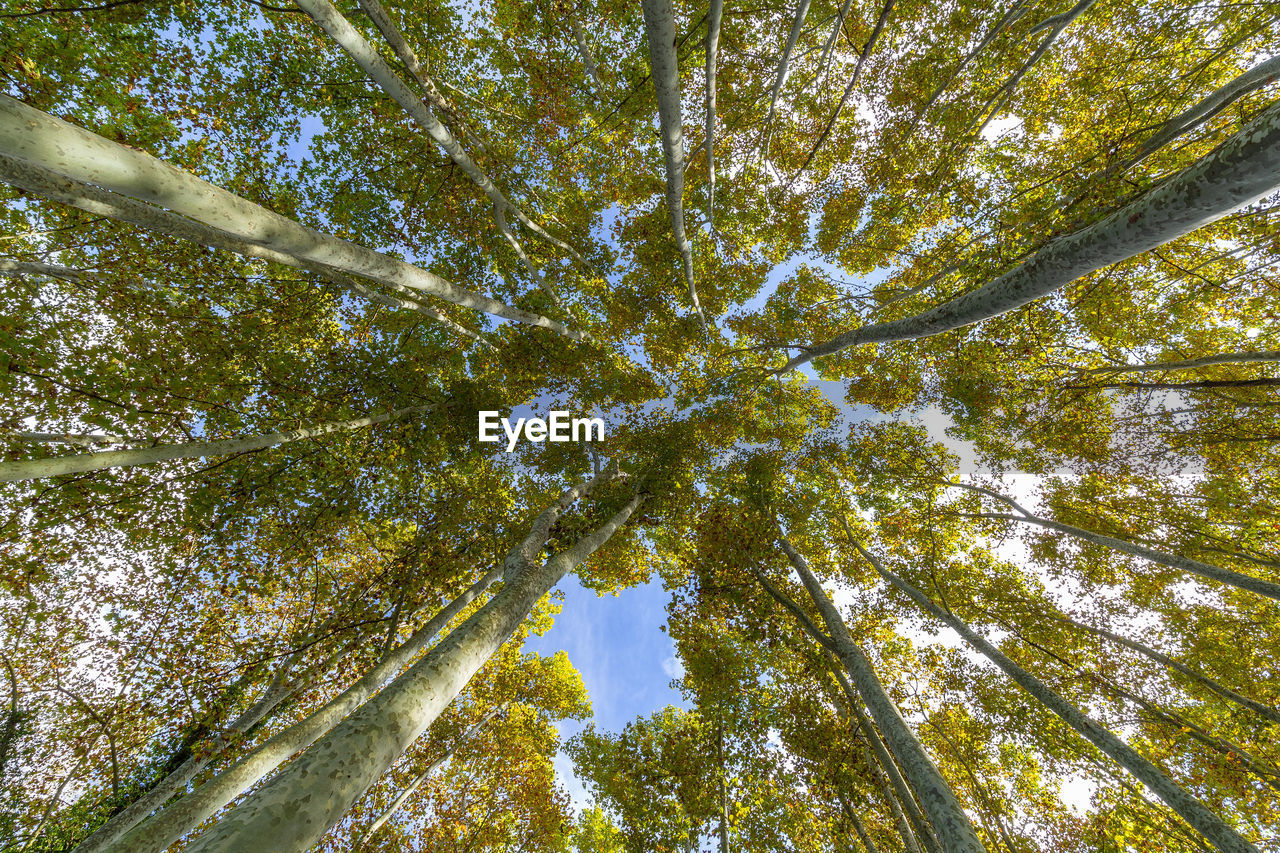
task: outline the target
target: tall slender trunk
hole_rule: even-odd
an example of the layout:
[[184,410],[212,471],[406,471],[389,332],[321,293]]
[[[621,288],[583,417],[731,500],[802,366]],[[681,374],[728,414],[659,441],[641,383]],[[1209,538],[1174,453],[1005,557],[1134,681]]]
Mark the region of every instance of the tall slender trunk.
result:
[[913,129],[937,101],[948,86],[961,74],[971,61],[990,45],[1000,33],[1022,18],[1027,10],[1026,0],[1018,0],[987,33],[979,44],[966,55],[952,72],[938,85],[922,107],[918,110],[916,119],[912,126]]
[[495,708],[486,714],[460,737],[457,743],[408,783],[395,799],[370,825],[361,835],[353,849],[358,849],[364,846],[383,824],[400,809],[409,798],[429,776],[454,754],[459,745],[472,737],[499,712],[500,708]]
[[599,73],[598,67],[586,39],[585,34],[578,20],[576,13],[569,13],[569,19],[577,49],[593,86],[593,91],[598,95],[605,91],[605,87]]
[[[625,523],[643,499],[638,494],[606,523],[539,566],[523,543],[507,557],[505,586],[477,612],[390,685],[333,728],[303,754],[232,809],[187,848],[193,853],[230,853],[252,849],[268,849],[282,853],[308,850],[424,731],[484,663],[512,635],[542,595],[603,544]],[[567,506],[590,488],[593,482],[574,487],[540,517],[547,531]]]
[[[388,95],[399,104],[414,121],[419,124],[447,155],[489,199],[491,203],[514,213],[518,219],[540,237],[570,254],[577,263],[586,265],[586,260],[571,247],[548,233],[511,202],[466,152],[450,131],[437,119],[423,100],[413,92],[376,50],[350,23],[329,0],[295,0],[296,4],[319,24],[325,31],[365,72]],[[382,24],[390,27],[389,18],[383,17]],[[397,41],[407,48],[401,36]]]
[[859,840],[869,853],[879,853],[879,849],[874,843],[867,832],[865,827],[860,818],[852,808],[842,793],[839,797],[842,809],[852,825]]
[[1093,375],[1097,374],[1116,375],[1143,372],[1160,372],[1193,369],[1201,367],[1224,364],[1259,363],[1280,361],[1280,350],[1214,354],[1192,359],[1109,366],[1086,369],[1082,373]]
[[1047,18],[1032,28],[1031,34],[1050,27],[1051,32],[1024,63],[988,100],[979,113],[987,113],[974,134],[979,136],[994,117],[1020,81],[1043,57],[1061,34],[1068,26],[1095,4],[1098,0],[1079,0],[1076,5],[1066,12]]
[[853,683],[917,794],[942,847],[949,853],[985,853],[985,849],[953,791],[906,722],[879,680],[870,661],[853,640],[843,620],[802,557],[783,536],[779,535],[779,542],[826,624],[836,654],[847,669]]
[[809,347],[789,361],[779,372],[785,373],[820,356],[828,355],[854,345],[923,338],[969,325],[1011,311],[1052,292],[1086,274],[1134,256],[1203,227],[1280,188],[1280,103],[1274,104],[1211,153],[1102,221],[1051,242],[1022,264],[985,285],[917,315],[851,330]]
[[685,167],[682,112],[680,98],[679,73],[673,10],[671,0],[641,0],[649,53],[651,73],[655,88],[666,171],[666,198],[674,240],[682,259],[684,275],[693,307],[705,332],[709,328],[696,291],[692,262],[692,249],[686,234],[682,199]]
[[[385,280],[378,281],[380,285],[396,292],[399,296],[392,296],[376,291],[325,265],[301,259],[257,244],[219,229],[167,210],[72,179],[29,162],[0,154],[0,180],[59,203],[112,219],[127,222],[157,233],[164,234],[219,249],[311,272],[370,301],[423,314],[486,346],[493,346],[474,332],[458,324],[436,309],[417,301],[418,293],[407,286]],[[5,261],[0,263],[0,273],[45,273],[68,281],[100,276],[65,268]]]
[[1280,600],[1280,584],[1275,583],[1220,567],[1177,555],[1166,554],[1130,542],[1028,514],[1024,516],[996,513],[981,513],[979,517],[1023,522],[1054,530],[1074,537],[1159,564],[1189,572],[1206,579],[1222,583],[1269,598]]
[[1280,76],[1280,55],[1262,61],[1214,91],[1186,110],[1161,124],[1135,153],[1091,176],[1087,181],[1097,181],[1133,167],[1175,139],[1207,121],[1240,98],[1264,87]]
[[421,652],[452,619],[501,577],[501,568],[495,568],[452,601],[403,643],[382,657],[378,664],[335,698],[304,719],[271,737],[241,759],[136,828],[110,849],[114,853],[159,853],[260,780],[297,752],[312,744],[363,703]]
[[865,759],[876,782],[883,788],[891,787],[897,798],[889,802],[896,821],[901,826],[904,821],[908,822],[916,838],[923,843],[930,853],[942,853],[929,825],[897,764],[889,753],[879,734],[861,706],[861,701],[843,673],[828,657],[827,663],[846,698],[847,706],[863,735]]
[[831,32],[824,46],[818,65],[818,71],[811,83],[805,87],[805,92],[810,88],[815,89],[819,88],[829,72],[830,62],[832,53],[842,31],[851,6],[852,0],[844,0],[837,15]]
[[927,612],[953,629],[972,646],[994,663],[1020,686],[1098,748],[1122,766],[1223,853],[1258,853],[1257,848],[1239,835],[1232,827],[1208,809],[1159,769],[1112,733],[998,650],[957,617],[940,607],[909,582],[884,568],[876,558],[858,544],[853,544],[882,577]]
[[886,0],[870,35],[860,54],[840,100],[831,116],[827,121],[817,140],[807,154],[802,164],[796,173],[796,177],[803,173],[829,137],[840,115],[847,104],[855,89],[866,61],[873,50],[888,21],[896,0]]
[[1077,628],[1104,638],[1141,654],[1178,672],[1209,690],[1241,706],[1257,713],[1274,723],[1280,723],[1280,710],[1252,699],[1226,687],[1217,681],[1166,655],[1150,647],[1107,630],[1083,623],[1064,615],[1053,614],[1052,618],[1065,622]]
[[261,698],[218,732],[212,744],[204,745],[143,794],[100,826],[73,849],[72,853],[100,853],[104,851],[175,795],[186,788],[199,772],[224,753],[234,740],[257,725],[297,690],[297,684],[278,684],[268,688]]
[[217,229],[245,242],[350,274],[418,290],[462,306],[490,313],[518,322],[547,328],[575,340],[584,336],[542,316],[507,306],[497,300],[460,288],[433,273],[346,240],[314,230],[235,195],[135,149],[120,145],[35,109],[5,95],[0,95],[0,155],[20,162],[5,171],[28,164],[71,180],[158,206]]
[[190,442],[127,450],[97,451],[73,455],[11,462],[0,462],[0,482],[33,479],[114,468],[132,467],[176,459],[187,459],[247,453],[297,441],[398,420],[410,414],[430,412],[437,408],[436,404],[397,409],[391,412],[352,420],[328,423],[292,430],[231,439]]
[[708,16],[708,30],[706,40],[706,118],[705,144],[708,166],[708,189],[707,218],[708,224],[714,232],[714,204],[716,184],[715,153],[715,145],[717,118],[717,52],[723,16],[724,0],[710,0]]
[[729,853],[730,848],[729,833],[729,810],[724,749],[724,741],[723,722],[718,726],[717,737],[717,756],[719,768],[719,796],[720,816],[719,831],[720,853]]
[[[780,93],[790,75],[790,60],[796,44],[800,37],[811,0],[798,0],[790,31],[781,56],[773,85],[770,92],[770,99],[766,117],[766,132],[771,127]],[[765,157],[768,153],[768,142],[765,146]]]

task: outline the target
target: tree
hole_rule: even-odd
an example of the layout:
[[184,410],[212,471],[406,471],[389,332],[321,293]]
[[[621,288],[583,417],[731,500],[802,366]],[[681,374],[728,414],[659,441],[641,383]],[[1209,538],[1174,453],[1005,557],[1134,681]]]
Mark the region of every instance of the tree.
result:
[[[326,849],[845,851],[1264,850],[1280,842],[1280,623],[1280,446],[1277,204],[1280,161],[1276,8],[1184,0],[977,3],[827,0],[774,4],[505,0],[477,5],[372,0],[66,5],[10,0],[0,8],[0,499],[1,839],[15,851]],[[681,707],[645,709],[619,733],[589,727],[566,747],[596,802],[574,814],[553,773],[560,721],[586,718],[588,701],[570,660],[523,653],[522,639],[554,622],[553,588],[569,574],[596,591],[619,593],[657,576],[670,592],[669,630],[685,664]],[[604,417],[603,443],[479,443],[478,413],[528,408]]]

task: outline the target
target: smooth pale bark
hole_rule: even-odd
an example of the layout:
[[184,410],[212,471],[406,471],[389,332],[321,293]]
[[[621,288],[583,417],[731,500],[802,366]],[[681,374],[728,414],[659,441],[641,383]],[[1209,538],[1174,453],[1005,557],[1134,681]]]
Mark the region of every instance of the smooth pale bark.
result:
[[985,853],[985,848],[954,793],[883,687],[869,659],[853,640],[842,618],[803,558],[784,537],[779,536],[779,542],[822,617],[837,656],[845,666],[853,683],[906,777],[915,791],[943,849],[950,853]]
[[382,5],[376,0],[359,0],[360,8],[366,13],[414,79],[432,106],[443,114],[448,122],[452,123],[475,145],[483,151],[486,147],[476,134],[471,131],[452,104],[440,91],[421,64],[419,59]]
[[1241,706],[1257,713],[1274,723],[1280,723],[1280,710],[1252,699],[1226,687],[1215,680],[1164,654],[1155,649],[1107,630],[1083,623],[1064,615],[1055,615],[1051,617],[1087,632],[1105,638],[1178,672],[1209,690]]
[[918,112],[916,122],[920,122],[924,115],[937,101],[946,89],[967,67],[971,61],[990,45],[1000,33],[1019,20],[1024,16],[1027,10],[1025,0],[1019,0],[984,37],[976,47],[964,56],[952,73],[939,84]]
[[1254,352],[1226,353],[1191,359],[1139,364],[1131,364],[1092,368],[1080,372],[1092,375],[1100,374],[1113,375],[1146,372],[1161,372],[1194,369],[1201,367],[1223,364],[1262,363],[1280,361],[1280,351],[1258,351]]
[[692,249],[685,231],[684,213],[682,204],[685,162],[684,155],[683,124],[679,83],[679,73],[673,10],[671,0],[642,0],[642,4],[651,71],[658,107],[661,139],[666,170],[666,197],[674,241],[682,259],[684,275],[693,307],[705,332],[709,328],[695,288],[692,261]]
[[524,250],[523,246],[516,238],[508,226],[504,212],[500,206],[494,205],[492,209],[495,222],[502,236],[514,251],[526,270],[531,280],[547,293],[555,304],[563,308],[563,303],[558,294],[542,272],[534,263]]
[[[766,117],[766,126],[771,128],[775,113],[777,101],[781,91],[790,75],[790,60],[796,44],[800,37],[810,4],[810,0],[799,0],[793,18],[792,26],[783,50],[770,94],[770,99]],[[764,157],[768,156],[769,144],[766,140]]]
[[708,30],[706,40],[706,121],[705,144],[708,166],[708,186],[707,223],[714,232],[714,204],[716,184],[715,153],[715,144],[717,120],[717,52],[723,16],[724,0],[710,0],[708,16]]
[[578,21],[576,14],[570,14],[569,19],[578,51],[593,85],[593,91],[597,94],[605,92],[605,87],[599,73],[598,68],[584,34],[583,30]]
[[510,307],[489,297],[460,288],[433,273],[365,247],[307,227],[217,187],[146,154],[111,141],[42,112],[4,95],[0,95],[0,154],[70,180],[72,185],[88,185],[164,208],[252,244],[298,259],[382,283],[410,288],[462,306],[490,313],[513,321],[546,328],[575,340],[585,336],[543,316]]
[[[521,546],[508,555],[504,587],[477,612],[390,685],[333,728],[303,754],[224,815],[216,825],[189,844],[190,853],[236,853],[253,848],[288,853],[308,850],[429,726],[483,664],[507,641],[536,604],[564,575],[586,559],[620,528],[643,500],[638,494],[606,523],[539,566],[529,559]],[[542,516],[548,517],[547,531],[567,506],[590,487],[590,483],[572,488]]]
[[[423,314],[488,347],[493,346],[473,331],[458,324],[436,309],[417,301],[418,292],[400,284],[384,281],[378,283],[400,294],[399,298],[378,292],[324,265],[300,259],[256,244],[213,227],[149,204],[70,179],[37,165],[0,154],[0,179],[48,199],[98,215],[130,223],[154,232],[180,238],[199,244],[311,272],[370,301]],[[60,268],[36,269],[50,265],[28,265],[26,272],[47,274],[73,282],[89,278],[103,279],[102,275]],[[0,272],[20,273],[25,270],[0,265]]]
[[423,651],[450,621],[501,577],[501,568],[495,568],[442,609],[408,639],[382,657],[378,664],[340,694],[311,715],[271,737],[237,762],[139,826],[109,849],[113,853],[160,853],[279,766],[291,756],[315,742],[356,709]]
[[1178,137],[1199,126],[1242,97],[1260,89],[1274,81],[1280,76],[1280,55],[1259,63],[1211,93],[1195,104],[1162,124],[1142,144],[1134,154],[1090,177],[1088,181],[1100,180],[1137,165]]
[[125,834],[174,796],[185,789],[200,771],[221,755],[234,740],[257,725],[298,689],[298,684],[274,683],[266,690],[261,698],[227,725],[218,729],[212,743],[201,745],[200,750],[189,757],[145,793],[109,819],[73,849],[71,853],[99,853],[108,849]]
[[1032,515],[1020,516],[996,513],[981,513],[980,517],[1023,522],[1054,530],[1074,537],[1159,564],[1189,572],[1206,579],[1222,583],[1280,601],[1280,585],[1254,577],[1188,558],[1156,551],[1130,542]]
[[[846,677],[828,657],[828,666],[845,696],[850,713],[854,718],[863,734],[865,759],[877,783],[884,787],[890,784],[897,797],[889,803],[895,812],[894,817],[901,827],[900,817],[909,822],[916,839],[924,843],[930,853],[941,853],[926,819],[899,769],[861,705],[861,701]],[[904,808],[906,815],[900,814]]]
[[79,446],[91,447],[135,443],[140,443],[124,436],[101,434],[26,432],[19,432],[0,435],[0,437],[11,438],[34,443],[64,443]]
[[[569,253],[577,263],[586,265],[586,261],[571,247],[549,234],[511,202],[466,152],[450,131],[439,121],[420,97],[413,92],[376,50],[350,23],[329,0],[295,0],[296,4],[319,24],[324,31],[347,53],[383,91],[399,104],[414,121],[421,126],[446,154],[486,196],[493,204],[510,211],[525,225],[544,240]],[[389,18],[383,19],[389,26]]]
[[826,123],[816,142],[810,149],[796,175],[802,174],[829,137],[840,115],[847,104],[856,86],[865,63],[875,46],[887,23],[896,0],[886,0],[878,19],[857,61],[837,107]]
[[[369,840],[386,821],[398,811],[427,778],[455,753],[457,746],[456,744],[407,784],[396,798],[370,825],[361,835],[355,846],[357,850],[369,841]],[[459,743],[469,740],[501,710],[496,707],[461,735]]]
[[855,329],[809,347],[788,362],[779,372],[786,373],[814,359],[860,344],[919,339],[976,323],[1021,307],[1089,273],[1134,256],[1203,227],[1280,188],[1280,103],[1274,104],[1216,149],[1140,198],[1095,224],[1053,241],[1018,267],[977,289],[917,315]]
[[825,44],[818,64],[819,69],[812,82],[805,87],[805,91],[819,88],[829,72],[831,57],[835,45],[842,31],[851,6],[852,0],[844,0],[842,5],[837,15],[835,23]]
[[994,663],[1021,687],[1099,749],[1122,766],[1223,853],[1259,853],[1256,848],[1170,778],[1111,732],[1002,653],[959,619],[936,604],[915,586],[883,567],[877,559],[856,543],[852,543],[882,577],[927,612],[953,629],[972,646]]
[[347,421],[329,423],[283,432],[277,432],[231,439],[191,442],[127,450],[102,451],[32,460],[5,462],[0,461],[0,482],[34,479],[113,468],[147,465],[174,459],[187,459],[246,453],[341,431],[347,431],[397,420],[410,414],[431,412],[438,406],[432,404],[395,410],[391,412]]
[[843,795],[840,795],[839,799],[843,810],[853,826],[856,834],[862,844],[869,853],[879,853],[879,849],[874,843],[867,832],[865,827],[860,818],[853,810]]
[[1049,27],[1051,32],[1024,63],[988,100],[979,113],[987,113],[974,135],[980,135],[994,117],[1020,81],[1043,57],[1065,29],[1095,4],[1098,0],[1080,0],[1077,4],[1064,13],[1047,18],[1032,28],[1031,35]]

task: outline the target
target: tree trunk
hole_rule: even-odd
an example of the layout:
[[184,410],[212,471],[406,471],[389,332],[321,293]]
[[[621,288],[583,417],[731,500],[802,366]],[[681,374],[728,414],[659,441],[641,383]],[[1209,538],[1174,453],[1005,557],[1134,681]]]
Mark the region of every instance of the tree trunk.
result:
[[[770,92],[770,100],[766,117],[766,133],[771,127],[776,109],[777,100],[790,74],[790,60],[796,44],[800,37],[810,4],[810,0],[799,0],[793,18],[792,26],[781,56],[773,85]],[[764,156],[768,156],[768,144],[766,141]]]
[[[436,309],[417,301],[417,292],[406,286],[385,280],[378,283],[401,295],[395,297],[375,291],[327,266],[298,258],[264,247],[205,224],[160,208],[71,179],[28,162],[0,155],[0,179],[50,200],[95,214],[130,223],[154,232],[173,236],[199,244],[311,272],[370,301],[423,314],[486,346],[493,347],[477,334],[453,321]],[[70,276],[102,278],[98,275],[41,264],[22,264],[6,260],[0,263],[0,272],[48,274],[66,280],[76,280]]]
[[[894,812],[895,821],[901,826],[900,818],[907,820],[916,838],[923,843],[930,853],[942,853],[929,825],[895,761],[889,753],[874,726],[861,707],[861,701],[844,675],[828,656],[827,664],[845,696],[847,705],[863,735],[865,760],[875,780],[883,789],[890,785],[897,797],[889,803]],[[906,811],[905,815],[900,814],[902,809]]]
[[594,93],[598,95],[605,91],[605,87],[599,73],[598,68],[579,22],[575,13],[570,13],[569,19],[577,48],[593,86]]
[[260,780],[294,754],[313,743],[364,702],[422,651],[453,618],[501,577],[501,569],[496,567],[434,616],[410,638],[382,658],[377,665],[344,691],[308,717],[271,737],[247,755],[138,827],[110,850],[114,853],[159,853]]
[[1098,223],[1055,240],[1018,267],[979,288],[915,316],[858,328],[813,345],[789,361],[779,372],[786,373],[814,359],[859,344],[923,338],[976,323],[1021,307],[1091,272],[1132,257],[1205,226],[1280,188],[1280,102],[1271,106],[1222,145],[1143,196]]
[[[521,624],[538,600],[568,572],[587,558],[624,524],[643,499],[639,494],[605,524],[541,565],[534,564],[524,543],[507,557],[505,586],[476,613],[389,686],[337,725],[299,757],[221,818],[215,826],[189,844],[190,853],[236,853],[249,849],[267,849],[284,853],[308,850],[423,732],[477,671]],[[539,520],[548,531],[565,507],[588,490],[595,481],[569,489]]]
[[718,728],[717,755],[719,767],[719,788],[720,810],[719,833],[720,853],[729,853],[730,849],[729,828],[729,810],[724,751],[724,744],[723,723]]
[[239,438],[185,443],[127,450],[102,451],[13,462],[0,462],[0,482],[34,479],[113,468],[131,467],[176,459],[187,459],[247,453],[297,441],[397,420],[409,414],[430,412],[437,408],[435,404],[398,409],[391,412],[347,421],[329,423],[288,431]]
[[680,97],[678,60],[675,48],[676,42],[673,10],[671,0],[642,0],[643,13],[649,53],[651,72],[657,100],[662,144],[666,169],[666,197],[674,240],[682,259],[684,274],[692,305],[705,332],[707,328],[707,321],[700,304],[694,282],[691,245],[686,235],[682,202],[685,164],[682,115]]
[[1254,352],[1226,353],[1211,355],[1193,359],[1137,364],[1130,364],[1093,368],[1081,371],[1086,374],[1094,375],[1098,374],[1115,375],[1143,372],[1158,372],[1183,370],[1222,364],[1258,363],[1280,361],[1280,351],[1258,351]]
[[[432,113],[429,107],[413,92],[374,48],[349,22],[329,0],[295,0],[296,4],[319,24],[325,31],[365,72],[385,93],[398,103],[415,122],[419,124],[447,155],[495,205],[513,212],[518,219],[546,241],[568,252],[578,263],[586,265],[586,261],[571,247],[549,234],[509,201],[502,192],[465,151],[453,135]],[[389,25],[389,18],[384,18],[384,23]]]
[[705,143],[708,166],[708,187],[707,220],[709,226],[714,233],[714,203],[716,183],[715,156],[715,145],[717,118],[717,53],[723,14],[724,0],[710,0],[708,16],[708,30],[706,40],[706,120]]
[[5,95],[0,95],[0,154],[71,180],[75,184],[86,184],[161,207],[214,228],[241,240],[300,260],[313,262],[348,274],[418,290],[462,306],[549,329],[574,340],[585,336],[543,316],[510,307],[483,295],[462,289],[435,274],[346,240],[314,230],[232,194],[146,154],[108,140],[35,109]]
[[839,795],[842,808],[853,827],[861,843],[869,853],[879,853],[879,849],[874,843],[867,832],[861,820],[851,807],[843,795]]
[[1053,618],[1063,621],[1082,630],[1105,638],[1141,654],[1178,672],[1209,690],[1241,706],[1257,713],[1274,723],[1280,723],[1280,710],[1249,698],[1192,669],[1188,666],[1152,648],[1104,629],[1082,623],[1064,615],[1054,615]]
[[1271,582],[1181,556],[1166,554],[1130,542],[1028,514],[1024,516],[995,513],[981,513],[980,517],[1023,522],[1054,530],[1096,544],[1105,546],[1162,565],[1192,573],[1200,577],[1222,583],[1280,601],[1280,584]]
[[924,610],[956,631],[971,645],[994,663],[1033,697],[1052,711],[1076,731],[1127,770],[1223,853],[1258,853],[1257,849],[1155,766],[1102,726],[1010,659],[952,614],[944,610],[907,581],[884,568],[873,555],[854,542],[856,547],[883,578],[914,601]]
[[454,754],[459,745],[472,737],[501,710],[496,708],[485,715],[459,738],[459,743],[447,751],[411,781],[388,807],[381,813],[361,835],[353,849],[358,849],[364,846],[383,824],[396,812],[433,772]]
[[901,764],[905,776],[914,788],[943,848],[948,853],[985,853],[985,849],[953,791],[903,718],[876,675],[870,661],[853,640],[838,612],[800,554],[780,534],[779,542],[825,622],[836,652],[879,728],[884,734],[891,751]]

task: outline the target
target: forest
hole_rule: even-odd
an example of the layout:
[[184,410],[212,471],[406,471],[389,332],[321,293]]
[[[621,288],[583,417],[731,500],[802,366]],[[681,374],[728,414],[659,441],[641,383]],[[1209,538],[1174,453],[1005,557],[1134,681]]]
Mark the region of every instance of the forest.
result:
[[[310,850],[541,853],[1267,853],[1280,840],[1280,0],[0,0],[0,851],[7,853],[291,853]],[[659,707],[627,706],[624,725],[606,725],[592,703],[603,694],[556,632],[596,600],[636,613],[642,595],[661,597],[653,624],[680,664]],[[642,680],[618,626],[600,625],[615,654],[609,684]],[[534,435],[567,418],[604,427],[563,441]]]

